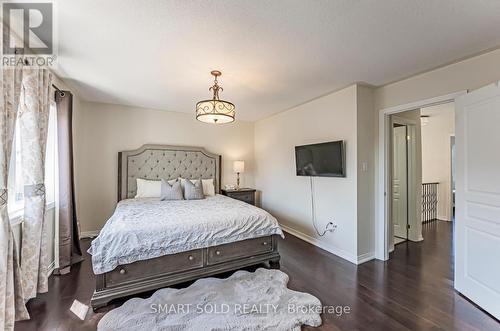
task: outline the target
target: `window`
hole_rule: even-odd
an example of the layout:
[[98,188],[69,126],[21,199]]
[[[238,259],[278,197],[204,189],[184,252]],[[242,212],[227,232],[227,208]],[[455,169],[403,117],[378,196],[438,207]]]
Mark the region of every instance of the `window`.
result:
[[46,189],[46,204],[48,205],[54,203],[56,190],[57,176],[57,110],[55,102],[51,102],[49,117],[47,140],[46,150],[45,165],[45,180],[44,178]]
[[[21,138],[20,134],[19,121],[16,121],[15,131],[12,149],[10,164],[8,183],[9,189],[8,206],[8,210],[11,220],[15,220],[22,216],[24,205],[24,187],[22,169]],[[55,102],[51,102],[49,113],[49,118],[47,140],[46,150],[45,171],[46,202],[48,205],[53,203],[55,200],[57,152],[57,139],[56,106]]]
[[24,191],[22,174],[21,151],[21,139],[20,134],[19,123],[20,122],[16,121],[15,130],[10,163],[8,183],[9,188],[8,205],[8,211],[12,219],[12,215],[20,213],[22,214],[22,210],[24,206]]

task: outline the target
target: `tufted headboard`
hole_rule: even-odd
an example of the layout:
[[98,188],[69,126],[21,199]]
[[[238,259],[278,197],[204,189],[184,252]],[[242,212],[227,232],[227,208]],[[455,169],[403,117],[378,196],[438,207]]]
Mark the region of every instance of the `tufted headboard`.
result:
[[221,156],[208,152],[203,148],[198,147],[155,145],[148,144],[143,146],[138,149],[129,151],[123,151],[118,153],[118,201],[128,198],[133,198],[136,194],[136,179],[139,178],[152,180],[171,179],[181,177],[191,179],[197,179],[201,178],[205,179],[214,178],[215,191],[219,194],[221,186]]

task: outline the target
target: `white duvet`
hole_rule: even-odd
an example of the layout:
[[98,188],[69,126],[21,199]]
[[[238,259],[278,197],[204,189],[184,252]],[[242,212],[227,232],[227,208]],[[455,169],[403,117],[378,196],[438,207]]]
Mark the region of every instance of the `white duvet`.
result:
[[114,213],[100,232],[99,236],[93,240],[89,252],[92,256],[92,262],[94,273],[99,274],[110,271],[120,265],[186,251],[258,237],[276,234],[284,235],[276,219],[265,211],[249,204],[220,195],[200,200],[161,201],[157,198],[128,199],[119,202]]

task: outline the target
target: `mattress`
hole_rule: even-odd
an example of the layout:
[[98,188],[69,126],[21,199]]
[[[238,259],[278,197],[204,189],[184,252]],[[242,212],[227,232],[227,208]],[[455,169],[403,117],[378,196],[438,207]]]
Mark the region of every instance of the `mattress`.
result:
[[283,233],[276,219],[267,212],[249,204],[219,194],[202,200],[161,201],[157,198],[126,199],[119,202],[113,214],[100,232],[97,238],[93,240],[88,252],[92,255],[92,263],[94,274],[100,274],[110,271],[121,265],[171,254],[275,234],[283,236]]

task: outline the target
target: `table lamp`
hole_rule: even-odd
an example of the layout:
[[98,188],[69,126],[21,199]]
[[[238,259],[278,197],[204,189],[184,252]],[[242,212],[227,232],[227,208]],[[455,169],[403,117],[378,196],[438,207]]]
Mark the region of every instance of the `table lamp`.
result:
[[237,181],[236,190],[239,190],[240,188],[240,173],[243,173],[244,171],[244,161],[239,160],[233,162],[233,170],[237,175]]

